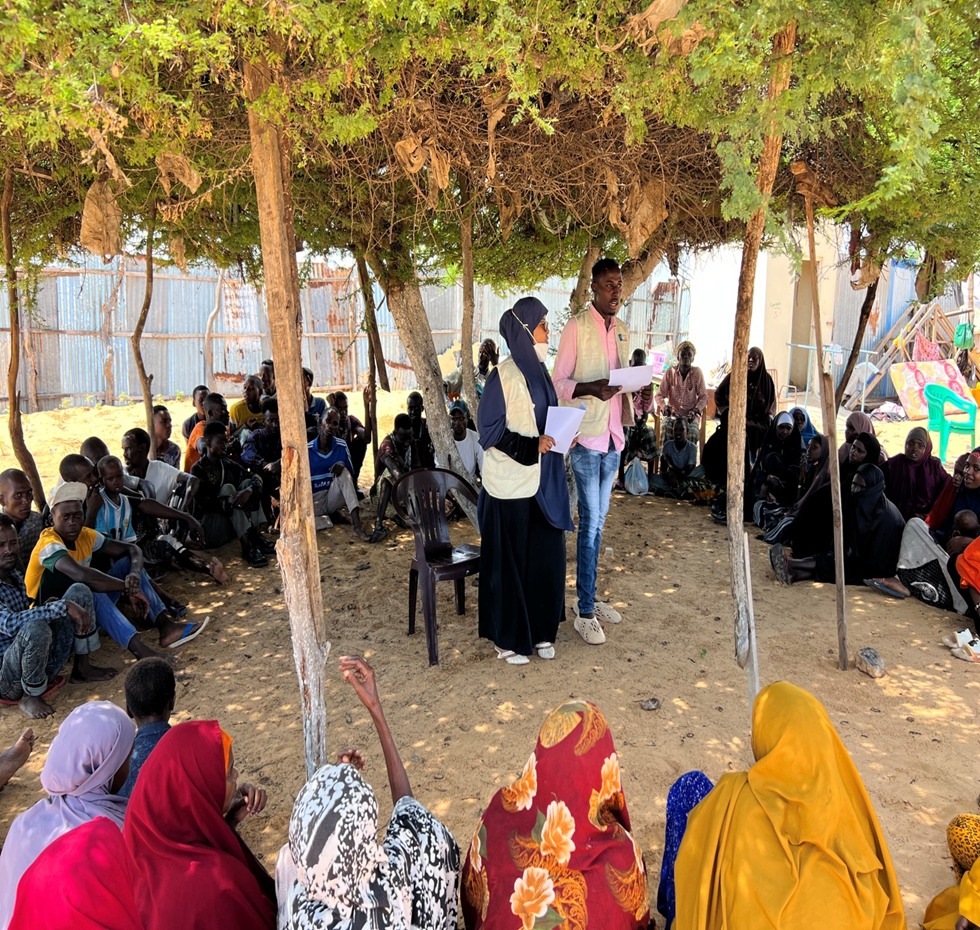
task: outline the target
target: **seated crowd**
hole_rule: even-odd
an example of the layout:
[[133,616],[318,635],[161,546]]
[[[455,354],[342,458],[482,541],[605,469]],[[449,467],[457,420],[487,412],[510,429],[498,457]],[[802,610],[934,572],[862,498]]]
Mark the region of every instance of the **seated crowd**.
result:
[[[618,755],[608,721],[588,700],[567,700],[548,714],[521,775],[492,795],[478,820],[464,855],[450,831],[415,796],[380,702],[373,669],[360,657],[341,657],[338,669],[373,720],[394,807],[379,840],[378,799],[361,774],[365,760],[357,748],[318,769],[297,795],[273,877],[237,833],[241,822],[261,814],[268,802],[265,789],[239,781],[235,740],[215,719],[169,723],[175,707],[175,679],[169,664],[155,657],[139,660],[125,677],[125,710],[105,700],[81,704],[66,717],[52,743],[39,778],[47,797],[14,819],[0,854],[0,930],[161,930],[387,928],[456,930],[460,913],[466,930],[563,925],[618,930],[720,930],[732,927],[797,928],[819,920],[848,930],[904,930],[907,925],[902,897],[885,836],[859,773],[822,705],[811,693],[784,681],[767,686],[755,699],[752,724],[754,764],[745,772],[721,772],[716,784],[700,770],[682,774],[669,790],[656,903],[663,925],[650,913],[651,885],[644,852],[633,834]],[[980,918],[980,817],[960,814],[946,831],[957,884],[936,896],[925,913],[926,930],[971,930]],[[0,759],[0,781],[5,782],[30,755],[34,736],[28,730]]]

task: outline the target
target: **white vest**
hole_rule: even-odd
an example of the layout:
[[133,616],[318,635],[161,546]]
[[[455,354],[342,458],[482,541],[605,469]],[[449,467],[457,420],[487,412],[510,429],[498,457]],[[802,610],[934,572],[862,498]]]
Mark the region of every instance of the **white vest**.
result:
[[[608,378],[610,371],[608,357],[590,308],[576,315],[577,327],[576,362],[571,378],[577,382],[585,382]],[[590,396],[575,397],[570,401],[563,401],[561,405],[577,407],[584,403],[586,413],[579,432],[585,436],[600,436],[609,428],[610,417],[616,415],[617,404],[621,413],[623,425],[632,425],[634,421],[631,393],[620,392],[609,401]],[[614,318],[618,367],[627,368],[630,355],[628,329],[622,321]]]
[[[520,499],[533,497],[539,488],[540,480],[540,461],[528,466],[522,465],[494,446],[485,451],[482,476],[483,486],[488,494],[498,499]],[[506,357],[497,367],[505,404],[507,429],[524,436],[537,438],[540,434],[536,422],[533,402],[525,379],[512,357]]]

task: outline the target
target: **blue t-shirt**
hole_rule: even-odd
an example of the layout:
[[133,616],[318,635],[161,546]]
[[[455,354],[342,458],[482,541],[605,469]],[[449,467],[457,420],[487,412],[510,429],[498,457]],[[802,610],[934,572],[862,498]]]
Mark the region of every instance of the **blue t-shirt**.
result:
[[312,489],[314,493],[325,491],[329,489],[334,478],[332,471],[333,467],[339,463],[344,465],[353,476],[353,468],[348,446],[342,439],[334,438],[330,454],[324,455],[318,450],[318,439],[309,443],[309,459],[312,482]]
[[157,721],[146,724],[138,729],[135,737],[130,764],[130,771],[126,781],[118,792],[119,796],[130,798],[140,770],[149,755],[166,732],[171,728],[169,722]]
[[312,402],[306,412],[317,420],[317,422],[326,414],[327,408],[325,399],[321,397],[314,397]]
[[103,502],[96,519],[95,530],[113,541],[130,542],[136,540],[136,533],[132,525],[132,506],[126,494],[119,494],[120,504],[113,504],[106,491],[102,488],[101,495]]

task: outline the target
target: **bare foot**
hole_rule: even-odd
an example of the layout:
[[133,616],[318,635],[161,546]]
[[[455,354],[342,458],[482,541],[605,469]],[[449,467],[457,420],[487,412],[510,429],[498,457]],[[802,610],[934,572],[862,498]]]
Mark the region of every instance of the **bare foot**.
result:
[[230,579],[221,561],[217,557],[212,557],[207,564],[208,570],[211,576],[217,583],[222,584],[229,583]]
[[54,715],[54,709],[39,696],[30,696],[25,694],[21,699],[18,705],[22,713],[31,719],[41,719]]
[[118,670],[111,668],[99,667],[91,664],[89,656],[76,655],[70,679],[72,683],[92,682],[109,680],[118,674]]
[[873,580],[898,593],[904,597],[909,597],[911,593],[896,577],[883,578],[874,578]]
[[203,627],[203,623],[196,623],[189,630],[187,623],[174,623],[171,621],[166,621],[159,626],[160,634],[160,645],[163,647],[169,647],[185,638],[188,639],[192,637]]
[[366,542],[371,542],[371,536],[365,531],[361,525],[353,525],[352,530],[353,534],[359,539]]
[[6,750],[0,754],[0,787],[6,784],[9,780],[26,762],[34,747],[35,737],[33,729],[27,728],[22,733],[20,737]]
[[176,666],[181,655],[171,652],[161,652],[154,649],[142,642],[135,634],[127,645],[127,649],[138,659],[153,657],[161,658],[168,662],[171,666]]

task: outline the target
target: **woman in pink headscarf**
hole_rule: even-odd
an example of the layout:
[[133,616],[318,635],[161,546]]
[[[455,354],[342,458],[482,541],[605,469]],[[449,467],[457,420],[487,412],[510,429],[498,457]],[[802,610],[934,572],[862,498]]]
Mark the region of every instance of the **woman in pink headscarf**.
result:
[[[847,418],[845,425],[845,442],[838,448],[838,459],[841,466],[847,461],[852,444],[860,434],[865,433],[871,436],[876,436],[873,422],[867,414],[861,411],[854,411]],[[883,446],[880,446],[878,461],[870,464],[880,464],[888,460],[888,455]]]
[[136,729],[132,721],[121,708],[108,701],[85,703],[76,708],[66,717],[52,743],[40,777],[41,784],[49,797],[37,803],[14,820],[0,855],[0,930],[7,930],[13,910],[17,888],[23,874],[51,843],[74,828],[102,815],[122,828],[127,801],[115,794],[127,778]]

